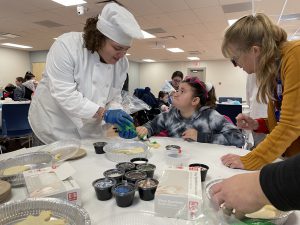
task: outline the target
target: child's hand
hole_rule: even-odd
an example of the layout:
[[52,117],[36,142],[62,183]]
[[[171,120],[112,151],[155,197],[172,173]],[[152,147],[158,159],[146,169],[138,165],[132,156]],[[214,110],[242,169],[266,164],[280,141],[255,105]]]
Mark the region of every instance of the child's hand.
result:
[[143,138],[148,135],[148,131],[146,127],[140,126],[135,128],[137,129],[136,130],[138,137]]
[[190,128],[192,129],[187,129],[187,130],[183,132],[182,137],[184,139],[191,139],[195,141],[197,141],[197,137],[198,133],[196,129]]

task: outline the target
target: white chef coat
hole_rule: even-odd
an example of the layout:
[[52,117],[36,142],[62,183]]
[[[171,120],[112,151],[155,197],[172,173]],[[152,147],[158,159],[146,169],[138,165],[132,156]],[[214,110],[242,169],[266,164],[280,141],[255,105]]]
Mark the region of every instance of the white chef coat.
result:
[[41,81],[37,87],[32,100],[29,112],[29,122],[36,136],[43,142],[48,144],[58,140],[74,138],[98,138],[104,135],[103,121],[93,118],[99,107],[104,107],[112,109],[121,108],[121,91],[129,66],[127,58],[125,56],[115,64],[106,64],[101,62],[97,52],[92,53],[84,47],[84,41],[81,32],[72,32],[64,34],[58,38],[52,46],[47,56],[46,67]]

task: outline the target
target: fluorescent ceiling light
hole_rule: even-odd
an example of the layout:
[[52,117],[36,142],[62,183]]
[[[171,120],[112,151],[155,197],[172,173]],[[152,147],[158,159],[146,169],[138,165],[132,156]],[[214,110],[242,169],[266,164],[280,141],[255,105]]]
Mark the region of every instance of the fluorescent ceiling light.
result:
[[130,53],[126,53],[126,56],[132,55]]
[[183,52],[185,51],[179,48],[167,48],[168,51],[175,53]]
[[142,29],[143,36],[144,34],[144,39],[155,38],[157,37],[153,35],[143,30]]
[[187,59],[192,60],[200,60],[200,58],[198,57],[187,57]]
[[2,43],[1,45],[12,47],[21,48],[25,49],[32,48],[31,46],[20,45],[11,43]]
[[149,59],[144,59],[141,61],[148,62],[155,62],[155,60]]
[[51,0],[62,5],[67,6],[79,5],[87,3],[86,1],[82,0]]
[[228,20],[228,22],[229,26],[233,25],[238,19],[230,19],[232,20]]

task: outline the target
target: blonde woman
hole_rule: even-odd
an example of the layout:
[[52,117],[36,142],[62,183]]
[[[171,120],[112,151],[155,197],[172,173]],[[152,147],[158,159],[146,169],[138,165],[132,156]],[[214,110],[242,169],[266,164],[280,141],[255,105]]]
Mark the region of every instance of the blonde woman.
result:
[[240,19],[226,31],[222,46],[222,51],[224,56],[231,59],[233,65],[241,68],[249,74],[256,72],[258,88],[257,101],[265,103],[268,101],[268,118],[264,119],[253,119],[240,113],[237,117],[237,127],[250,130],[257,132],[269,133],[265,139],[253,150],[243,157],[233,154],[224,155],[221,159],[223,164],[231,168],[239,168],[249,170],[256,170],[282,156],[289,157],[294,155],[300,152],[300,122],[299,118],[300,114],[300,41],[287,41],[287,34],[283,29],[272,23],[270,19],[262,13],[246,16]]

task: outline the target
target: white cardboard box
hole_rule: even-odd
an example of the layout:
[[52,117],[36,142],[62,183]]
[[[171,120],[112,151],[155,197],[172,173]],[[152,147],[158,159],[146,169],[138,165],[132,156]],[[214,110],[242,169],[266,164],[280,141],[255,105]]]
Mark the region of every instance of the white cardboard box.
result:
[[77,203],[75,204],[81,205],[80,194],[80,188],[72,177],[68,177],[68,178],[61,181],[55,171],[56,169],[49,167],[40,169],[30,170],[23,172],[24,177],[29,198],[30,197],[52,197],[57,198],[64,199],[72,203]]
[[202,202],[202,193],[200,172],[187,168],[189,167],[184,167],[181,169],[177,168],[165,170],[159,182],[158,188],[156,190],[154,206],[155,208],[155,213],[157,216],[178,218],[183,219],[190,220],[200,213]]

